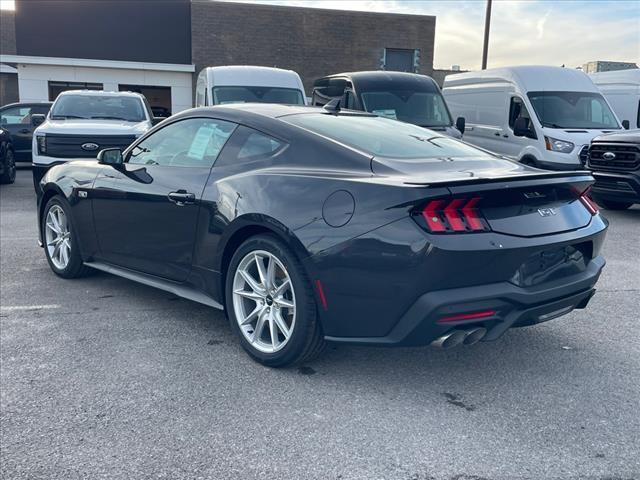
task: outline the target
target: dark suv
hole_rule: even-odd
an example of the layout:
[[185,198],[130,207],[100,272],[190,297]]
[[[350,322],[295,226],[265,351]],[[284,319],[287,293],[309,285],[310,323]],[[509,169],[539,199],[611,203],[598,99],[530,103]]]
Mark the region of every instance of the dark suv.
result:
[[605,208],[615,210],[627,209],[634,204],[640,203],[640,129],[609,134],[596,137],[592,140],[589,152],[588,166],[596,180],[591,192],[592,199]]

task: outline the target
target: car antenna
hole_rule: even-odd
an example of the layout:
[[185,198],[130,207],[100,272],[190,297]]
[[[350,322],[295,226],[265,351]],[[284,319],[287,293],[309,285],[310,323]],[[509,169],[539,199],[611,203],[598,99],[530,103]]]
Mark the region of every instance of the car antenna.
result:
[[329,112],[337,115],[340,111],[341,110],[340,108],[341,98],[335,98],[333,99],[323,106],[323,109]]

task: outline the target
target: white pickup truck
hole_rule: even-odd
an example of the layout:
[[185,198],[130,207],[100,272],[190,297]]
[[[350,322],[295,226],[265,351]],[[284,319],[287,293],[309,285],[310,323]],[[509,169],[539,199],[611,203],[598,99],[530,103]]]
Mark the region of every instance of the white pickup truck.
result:
[[47,115],[32,115],[32,122],[39,125],[34,132],[32,152],[34,187],[38,188],[40,180],[50,167],[76,159],[95,158],[100,150],[107,148],[125,148],[151,128],[160,119],[154,118],[147,101],[141,94],[129,92],[113,92],[82,90],[62,92],[56,99]]

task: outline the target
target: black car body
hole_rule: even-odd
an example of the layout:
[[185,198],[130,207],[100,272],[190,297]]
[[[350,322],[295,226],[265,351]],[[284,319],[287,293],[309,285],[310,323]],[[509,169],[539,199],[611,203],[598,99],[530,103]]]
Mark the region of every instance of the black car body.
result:
[[0,128],[0,183],[5,184],[14,183],[16,175],[16,169],[13,145],[9,132],[2,128]]
[[640,129],[632,130],[598,136],[592,140],[589,151],[588,167],[596,180],[591,192],[592,197],[600,204],[606,208],[613,209],[625,209],[634,204],[640,203]]
[[47,114],[51,108],[52,102],[37,102],[33,103],[15,103],[6,105],[0,108],[0,127],[8,131],[12,138],[14,148],[15,158],[17,162],[26,162],[31,163],[32,159],[32,142],[33,132],[35,128],[32,124],[31,117],[34,114]]
[[419,74],[389,71],[362,71],[330,75],[319,79],[314,82],[312,93],[312,106],[322,106],[335,99],[341,99],[341,106],[348,109],[364,111],[410,123],[444,133],[455,138],[461,138],[461,132],[454,127],[451,115],[438,85],[431,77]]
[[[41,230],[47,221],[47,210],[56,197],[69,215],[79,249],[78,262],[147,283],[213,306],[229,306],[230,270],[236,251],[255,236],[269,235],[291,257],[286,268],[300,272],[296,290],[306,289],[323,338],[334,341],[387,345],[459,344],[466,335],[476,332],[468,341],[497,339],[507,328],[542,322],[587,305],[604,263],[600,252],[607,224],[582,194],[594,181],[588,172],[548,173],[491,155],[458,141],[415,126],[358,112],[329,112],[322,108],[248,104],[190,110],[176,115],[156,127],[124,151],[124,164],[102,152],[101,161],[75,161],[51,168],[40,183],[39,212]],[[383,140],[375,155],[359,137],[375,129],[384,130],[393,138],[410,131],[409,144],[419,149],[458,152],[456,156],[403,157],[395,142]],[[176,155],[166,162],[156,140],[192,123],[200,126],[190,147],[172,146]],[[222,150],[203,166],[186,167],[190,151],[204,151],[199,137],[203,127]],[[341,135],[354,128],[356,144]],[[44,230],[40,240],[48,244]]]

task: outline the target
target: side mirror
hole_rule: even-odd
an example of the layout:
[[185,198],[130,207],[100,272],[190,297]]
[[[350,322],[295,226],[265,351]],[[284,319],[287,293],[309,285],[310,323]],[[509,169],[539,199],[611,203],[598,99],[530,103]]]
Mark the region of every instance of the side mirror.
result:
[[460,132],[463,135],[466,127],[466,121],[464,117],[458,117],[456,120],[456,127]]
[[165,120],[165,119],[169,117],[155,117],[155,115],[152,119],[152,125],[154,125],[154,126]]
[[110,148],[108,149],[104,149],[99,152],[97,156],[97,159],[100,164],[109,165],[122,165],[123,161],[122,151],[118,148]]
[[534,135],[530,127],[530,120],[526,118],[522,117],[518,117],[515,121],[513,129],[514,133],[514,136],[523,137],[527,137],[532,138]]
[[627,130],[629,130],[630,126],[630,124],[629,120],[623,120],[622,123],[623,128]]
[[39,126],[40,125],[45,122],[46,116],[43,114],[32,114],[31,117],[31,124],[34,128]]

